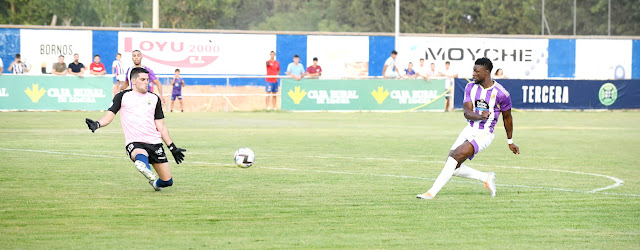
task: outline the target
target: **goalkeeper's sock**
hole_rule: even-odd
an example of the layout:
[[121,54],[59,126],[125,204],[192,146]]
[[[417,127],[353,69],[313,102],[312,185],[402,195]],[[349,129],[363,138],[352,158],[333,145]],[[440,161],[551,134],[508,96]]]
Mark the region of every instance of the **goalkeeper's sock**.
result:
[[463,164],[462,163],[460,167],[459,168],[455,170],[453,174],[456,176],[461,177],[478,180],[483,182],[487,180],[488,176],[488,173],[482,172],[478,170],[469,167]]
[[435,197],[436,195],[443,187],[449,180],[452,176],[455,170],[458,163],[454,158],[450,157],[449,156],[441,172],[437,178],[436,179],[433,185],[428,191],[428,193]]
[[141,161],[141,162],[145,163],[145,164],[150,171],[151,169],[151,165],[150,167],[149,161],[147,156],[142,154],[139,154],[135,156],[135,160],[137,161]]
[[173,182],[172,178],[167,181],[165,181],[161,179],[157,179],[156,181],[156,185],[159,187],[165,187],[172,186]]

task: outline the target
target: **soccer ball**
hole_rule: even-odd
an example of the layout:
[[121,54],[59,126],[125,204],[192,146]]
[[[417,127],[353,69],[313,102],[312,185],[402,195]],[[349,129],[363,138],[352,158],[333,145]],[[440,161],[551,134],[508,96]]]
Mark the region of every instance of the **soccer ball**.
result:
[[235,162],[239,167],[246,168],[250,167],[253,165],[255,157],[254,153],[251,149],[247,148],[240,148],[235,152],[234,157]]

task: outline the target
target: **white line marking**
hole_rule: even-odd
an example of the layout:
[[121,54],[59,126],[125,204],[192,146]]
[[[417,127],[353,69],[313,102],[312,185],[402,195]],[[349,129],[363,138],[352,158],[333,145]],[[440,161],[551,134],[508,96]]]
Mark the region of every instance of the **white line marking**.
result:
[[[522,167],[512,166],[501,166],[482,164],[475,164],[473,165],[504,168],[521,169],[527,170],[542,171],[546,171],[568,173],[577,174],[588,175],[607,178],[613,181],[615,183],[605,187],[593,189],[587,192],[593,193],[610,189],[618,187],[622,185],[624,181],[618,178],[611,176],[601,174],[581,172],[577,171],[562,170],[552,169],[543,169]],[[350,157],[334,156],[307,156],[305,157],[325,159],[334,158],[340,159],[361,160],[374,160],[378,161],[382,160],[387,161],[402,161],[411,162],[434,163],[439,163],[444,164],[444,161],[420,160],[401,159],[381,158],[370,158],[366,157],[360,158]]]
[[[620,186],[624,182],[615,177],[605,175],[581,172],[573,171],[550,169],[538,169],[521,167],[497,166],[482,164],[476,164],[479,165],[506,168],[522,169],[542,171],[550,171],[589,175],[608,178],[614,180],[616,183],[609,186],[588,191],[577,190],[561,188],[545,187],[523,185],[501,184],[496,184],[497,186],[508,187],[513,187],[559,191],[590,194],[595,193],[609,195],[635,197],[640,197],[640,195],[636,194],[598,192],[600,191]],[[428,178],[424,177],[384,174],[352,172],[325,170],[302,169],[271,167],[257,167],[263,169],[294,171],[307,172],[326,173],[350,175],[372,176],[398,178],[408,179],[431,180],[436,180],[433,178]],[[20,149],[0,148],[0,150],[25,152],[42,153],[62,155],[68,155],[88,157],[95,157],[115,159],[128,159],[125,157],[117,157],[113,156],[75,153],[61,152],[40,150]],[[348,159],[359,160],[363,159],[368,160],[388,160],[418,162],[426,162],[445,163],[440,161],[406,160],[401,159],[379,158],[366,158],[344,157],[314,156],[306,156],[313,158],[329,158]],[[207,162],[189,161],[183,163],[223,166],[235,166],[234,164]],[[450,180],[451,182],[476,184],[479,182],[455,180]]]

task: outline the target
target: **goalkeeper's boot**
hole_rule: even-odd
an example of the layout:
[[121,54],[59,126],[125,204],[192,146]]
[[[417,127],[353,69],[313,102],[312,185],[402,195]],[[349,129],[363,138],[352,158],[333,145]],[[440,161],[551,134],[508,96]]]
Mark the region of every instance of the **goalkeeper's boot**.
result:
[[155,181],[157,178],[155,174],[149,169],[148,169],[146,164],[144,162],[140,161],[135,161],[135,163],[134,164],[138,171],[142,173],[147,179],[151,181]]
[[161,191],[162,189],[162,187],[158,187],[156,181],[158,180],[150,180],[149,183],[154,189],[156,191]]
[[489,171],[487,180],[484,184],[485,188],[489,189],[491,197],[495,197],[496,195],[496,189],[495,178],[495,174],[494,172],[490,172]]
[[416,198],[421,199],[434,199],[434,196],[432,195],[428,192],[425,193],[421,194],[418,194],[416,197]]

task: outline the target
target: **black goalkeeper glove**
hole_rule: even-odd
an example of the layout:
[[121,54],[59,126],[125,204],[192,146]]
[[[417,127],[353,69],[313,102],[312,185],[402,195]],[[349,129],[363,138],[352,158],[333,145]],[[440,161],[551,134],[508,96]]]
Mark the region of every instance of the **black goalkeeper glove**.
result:
[[170,150],[177,164],[179,164],[184,160],[184,156],[183,152],[187,151],[186,150],[186,149],[179,148],[173,143],[171,143],[168,147]]
[[100,129],[100,123],[98,121],[94,121],[88,118],[86,118],[86,124],[87,124],[89,128],[92,132],[93,134],[99,127]]

